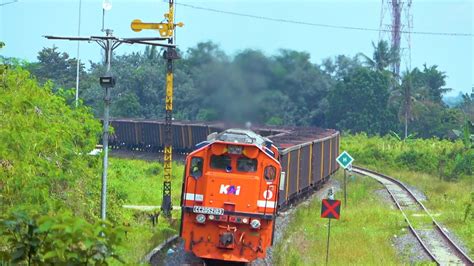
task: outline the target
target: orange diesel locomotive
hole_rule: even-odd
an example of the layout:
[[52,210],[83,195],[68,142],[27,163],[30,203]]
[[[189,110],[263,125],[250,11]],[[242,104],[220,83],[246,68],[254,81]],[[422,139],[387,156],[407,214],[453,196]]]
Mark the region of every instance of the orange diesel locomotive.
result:
[[271,246],[273,239],[273,232],[277,207],[281,167],[278,159],[279,155],[278,150],[269,139],[263,137],[249,130],[230,129],[218,134],[214,133],[208,136],[208,140],[197,145],[197,149],[187,156],[181,200],[182,212],[180,235],[185,241],[185,250],[193,253],[200,258],[244,262],[248,262],[265,257],[267,247]]

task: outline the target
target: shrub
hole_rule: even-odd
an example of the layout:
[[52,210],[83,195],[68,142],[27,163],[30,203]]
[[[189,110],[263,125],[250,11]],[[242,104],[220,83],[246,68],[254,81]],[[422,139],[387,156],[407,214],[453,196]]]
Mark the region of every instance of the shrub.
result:
[[0,148],[0,212],[5,213],[10,207],[22,205],[45,212],[56,209],[61,206],[71,209],[77,214],[84,209],[79,203],[93,203],[78,201],[78,197],[87,199],[88,188],[91,184],[91,180],[97,179],[100,168],[100,162],[99,158],[87,155],[96,145],[101,126],[93,117],[89,109],[83,106],[73,109],[66,104],[64,99],[52,93],[52,83],[47,83],[42,87],[31,77],[27,71],[17,68],[6,71],[0,78]]
[[431,139],[411,139],[403,141],[391,136],[378,137],[380,136],[369,137],[364,133],[352,135],[344,134],[341,140],[341,150],[346,150],[355,158],[355,164],[370,165],[377,167],[387,167],[407,169],[435,174],[447,179],[455,179],[462,175],[472,175],[474,164],[474,151],[471,149],[465,149],[462,141],[456,141],[440,140],[435,138]]
[[17,264],[25,263],[29,265],[104,265],[112,259],[123,261],[116,254],[115,250],[120,244],[124,236],[124,231],[120,228],[114,228],[109,223],[97,220],[92,223],[90,223],[69,213],[63,213],[52,216],[48,215],[30,215],[22,211],[15,211],[9,216],[0,219],[0,231],[7,241],[7,245],[5,249],[0,252],[0,260]]

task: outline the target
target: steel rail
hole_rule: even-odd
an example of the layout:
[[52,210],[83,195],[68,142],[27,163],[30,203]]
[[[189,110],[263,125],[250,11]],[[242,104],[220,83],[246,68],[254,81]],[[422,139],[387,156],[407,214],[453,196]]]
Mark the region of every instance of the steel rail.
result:
[[[435,228],[441,235],[446,241],[451,248],[465,265],[474,265],[474,261],[464,252],[462,250],[446,233],[429,212],[423,204],[423,203],[418,200],[413,193],[408,187],[398,180],[392,177],[376,172],[372,170],[357,166],[353,166],[353,170],[358,173],[364,175],[361,171],[367,172],[372,174],[383,178],[388,180],[397,185],[401,188],[408,193],[408,194],[422,209],[430,218]],[[421,238],[416,232],[404,211],[402,209],[398,202],[395,198],[391,191],[387,187],[387,190],[396,204],[398,208],[402,213],[405,220],[409,226],[410,230],[415,236],[429,256],[439,265],[441,265],[441,263],[428,248],[424,243]]]

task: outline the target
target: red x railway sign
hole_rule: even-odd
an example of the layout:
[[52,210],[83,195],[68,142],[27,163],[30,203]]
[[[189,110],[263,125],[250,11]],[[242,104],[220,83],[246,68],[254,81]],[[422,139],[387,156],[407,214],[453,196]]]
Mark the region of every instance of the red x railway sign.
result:
[[332,218],[339,219],[340,217],[340,211],[341,201],[339,200],[335,200],[323,199],[322,202],[321,214],[321,218]]

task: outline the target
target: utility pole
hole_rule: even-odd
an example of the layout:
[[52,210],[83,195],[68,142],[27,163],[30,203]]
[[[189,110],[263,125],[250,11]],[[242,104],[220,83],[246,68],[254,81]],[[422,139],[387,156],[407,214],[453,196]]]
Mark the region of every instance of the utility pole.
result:
[[[78,107],[79,99],[79,91],[80,71],[80,41],[78,41],[77,44],[77,55],[76,74],[76,85],[75,100],[75,104],[76,108]],[[80,36],[81,18],[81,14],[82,0],[79,0],[78,21],[78,36]]]
[[171,212],[172,208],[171,197],[172,167],[172,145],[173,143],[172,128],[173,96],[173,61],[180,58],[174,46],[174,34],[176,26],[182,27],[183,23],[174,24],[174,0],[169,0],[169,12],[164,14],[166,22],[160,23],[144,23],[137,19],[131,22],[131,26],[132,30],[138,32],[144,29],[151,29],[158,30],[161,37],[167,38],[169,46],[164,53],[164,57],[166,60],[166,87],[165,110],[165,135],[164,142],[165,146],[164,151],[164,170],[163,195],[161,209],[165,217],[171,217]]
[[[104,153],[103,162],[102,185],[101,196],[101,219],[106,220],[106,207],[107,185],[108,161],[108,149],[109,127],[109,115],[111,99],[111,89],[115,85],[115,81],[111,74],[111,60],[113,48],[113,42],[109,39],[105,39],[105,58],[106,72],[104,77],[100,79],[101,86],[105,89],[104,96],[104,104],[103,137],[103,149]],[[106,37],[112,37],[112,30],[108,29],[106,31]]]
[[[96,42],[100,46],[102,47],[105,53],[105,60],[106,72],[104,76],[100,77],[99,81],[101,86],[104,88],[104,109],[103,132],[102,136],[104,156],[103,159],[102,185],[101,194],[101,219],[106,220],[106,209],[107,187],[108,159],[108,149],[109,127],[109,114],[111,99],[111,90],[115,84],[115,79],[111,73],[111,60],[114,50],[124,43],[131,44],[135,44],[135,43],[155,46],[159,46],[167,48],[176,48],[173,44],[158,43],[157,41],[163,41],[168,39],[166,38],[153,37],[135,38],[118,38],[114,36],[111,29],[105,29],[106,36],[75,37],[59,36],[43,36],[48,39],[60,40]],[[103,14],[105,14],[105,6]]]

